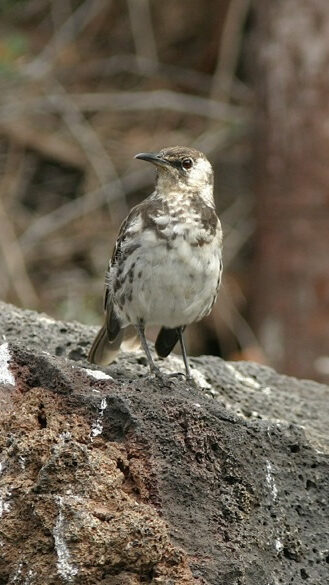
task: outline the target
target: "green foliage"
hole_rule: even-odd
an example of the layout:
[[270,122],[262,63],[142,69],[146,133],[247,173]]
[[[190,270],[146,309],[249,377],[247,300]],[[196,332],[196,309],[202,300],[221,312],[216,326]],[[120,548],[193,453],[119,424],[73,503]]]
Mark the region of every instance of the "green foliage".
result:
[[11,76],[15,73],[16,67],[16,63],[17,59],[24,55],[27,51],[28,44],[26,37],[22,34],[16,32],[11,34],[10,34],[0,40],[0,76]]
[[9,13],[14,9],[15,9],[21,5],[27,4],[29,0],[0,0],[0,14],[4,14]]

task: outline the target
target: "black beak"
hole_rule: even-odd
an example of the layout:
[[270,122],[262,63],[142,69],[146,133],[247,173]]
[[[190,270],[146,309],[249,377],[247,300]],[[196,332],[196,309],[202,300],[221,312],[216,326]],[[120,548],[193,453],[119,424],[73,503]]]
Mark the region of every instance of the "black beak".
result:
[[146,161],[156,165],[156,166],[167,167],[171,165],[171,163],[167,160],[163,158],[158,154],[154,153],[140,153],[134,156],[134,158]]

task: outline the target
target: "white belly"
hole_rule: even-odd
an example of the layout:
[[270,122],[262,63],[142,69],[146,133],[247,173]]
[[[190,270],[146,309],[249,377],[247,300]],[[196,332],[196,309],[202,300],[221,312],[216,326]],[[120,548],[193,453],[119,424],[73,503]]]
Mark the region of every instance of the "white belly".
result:
[[209,312],[217,290],[220,273],[221,252],[219,243],[216,238],[211,243],[200,246],[190,246],[182,237],[178,237],[174,240],[172,249],[168,249],[165,240],[156,240],[150,235],[140,248],[132,254],[127,270],[133,266],[134,273],[131,281],[127,278],[121,291],[126,299],[122,309],[117,308],[118,315],[121,319],[124,326],[129,323],[136,324],[139,320],[143,320],[145,324],[153,324],[171,328],[189,324],[200,319]]

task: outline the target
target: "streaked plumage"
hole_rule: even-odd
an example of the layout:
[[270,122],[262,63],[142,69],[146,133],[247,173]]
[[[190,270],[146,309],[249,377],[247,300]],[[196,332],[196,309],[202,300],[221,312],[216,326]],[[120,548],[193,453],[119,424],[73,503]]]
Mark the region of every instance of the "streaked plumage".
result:
[[[182,147],[164,148],[159,154],[141,154],[136,157],[154,163],[157,168],[157,178],[155,190],[147,199],[132,209],[121,226],[106,276],[104,306],[106,321],[94,342],[89,355],[90,361],[104,365],[112,362],[121,346],[133,345],[139,335],[149,360],[151,371],[157,372],[145,343],[144,330],[145,325],[158,325],[162,327],[155,345],[158,354],[164,357],[169,354],[178,340],[183,344],[181,334],[185,326],[201,319],[209,313],[216,299],[222,273],[222,233],[220,223],[215,211],[213,196],[213,173],[211,165],[204,155],[194,149]],[[184,356],[186,368],[189,375],[187,360]]]

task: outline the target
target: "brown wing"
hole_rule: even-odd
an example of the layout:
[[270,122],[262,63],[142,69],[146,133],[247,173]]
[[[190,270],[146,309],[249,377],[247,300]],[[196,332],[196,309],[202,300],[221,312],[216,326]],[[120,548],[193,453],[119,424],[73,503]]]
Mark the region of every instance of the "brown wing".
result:
[[109,277],[112,266],[114,266],[120,256],[122,244],[126,237],[127,230],[133,220],[138,215],[139,209],[138,209],[143,203],[132,208],[130,212],[121,225],[119,231],[118,235],[108,266],[105,277],[104,303],[103,306],[106,312],[108,304],[109,288]]
[[[104,310],[107,310],[109,291],[109,277],[112,266],[114,266],[118,260],[120,256],[122,248],[122,245],[125,240],[133,222],[140,214],[145,225],[146,219],[146,210],[156,213],[159,208],[163,209],[164,202],[157,199],[153,199],[154,195],[153,193],[141,203],[132,208],[126,219],[121,224],[118,235],[107,270],[105,280],[104,306]],[[153,200],[151,208],[150,207],[150,200]]]

